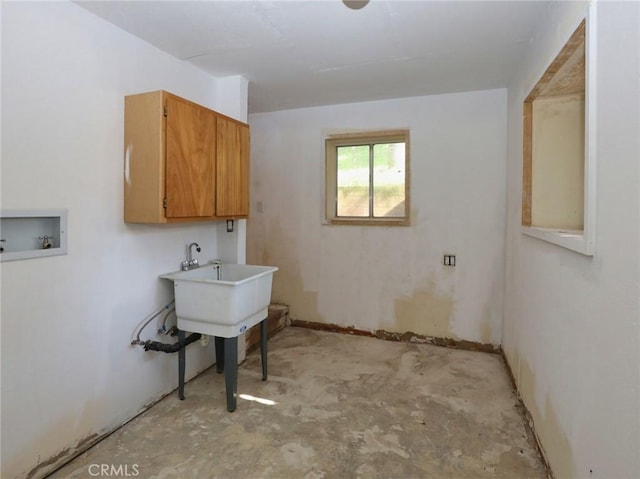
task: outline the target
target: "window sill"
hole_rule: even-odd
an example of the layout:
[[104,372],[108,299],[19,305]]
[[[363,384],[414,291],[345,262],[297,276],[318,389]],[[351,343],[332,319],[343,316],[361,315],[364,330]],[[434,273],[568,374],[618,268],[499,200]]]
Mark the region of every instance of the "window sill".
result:
[[366,226],[410,226],[410,222],[408,218],[388,219],[374,219],[368,218],[364,219],[348,217],[350,218],[329,218],[324,221],[323,225],[343,225]]
[[580,230],[566,230],[547,228],[521,226],[521,232],[526,235],[537,238],[542,240],[571,250],[587,256],[593,256],[594,252],[594,241],[590,238],[586,231]]

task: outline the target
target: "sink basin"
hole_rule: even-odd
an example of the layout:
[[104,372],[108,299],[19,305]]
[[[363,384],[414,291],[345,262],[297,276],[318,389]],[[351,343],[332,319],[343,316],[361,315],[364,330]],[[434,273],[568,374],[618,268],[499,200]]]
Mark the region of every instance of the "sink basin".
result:
[[239,335],[268,316],[268,308],[270,301],[273,273],[279,269],[277,267],[239,264],[223,264],[221,265],[207,265],[188,271],[179,271],[161,275],[160,278],[172,280],[174,284],[175,305],[178,329],[215,336],[231,338]]

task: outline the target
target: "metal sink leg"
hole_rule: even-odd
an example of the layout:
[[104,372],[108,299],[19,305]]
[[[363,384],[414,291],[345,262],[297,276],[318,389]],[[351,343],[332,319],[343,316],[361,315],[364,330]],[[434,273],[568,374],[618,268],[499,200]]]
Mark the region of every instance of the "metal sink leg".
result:
[[[235,411],[237,406],[237,384],[238,366],[237,362],[238,348],[238,337],[227,338],[215,336],[214,338],[216,362],[216,371],[220,373],[224,372],[227,406],[227,410],[231,412]],[[260,347],[261,351],[262,380],[266,382],[268,375],[267,348],[268,331],[266,318],[260,323],[261,339]],[[180,400],[184,400],[185,370],[186,348],[182,348],[178,351],[179,361],[179,377],[178,392]],[[185,339],[185,331],[178,329],[178,338],[182,343]]]
[[214,338],[215,349],[216,363],[216,369],[217,373],[222,373],[224,370],[224,338],[216,336]]
[[[186,347],[181,347],[178,352],[179,364],[179,377],[178,392],[180,400],[184,400],[185,370]],[[185,338],[185,331],[181,330],[178,330],[178,341],[184,344]]]
[[237,403],[237,354],[238,336],[230,338],[224,338],[224,370],[227,405],[227,410],[231,412],[235,411]]
[[267,327],[267,319],[264,319],[261,323],[261,352],[262,374],[262,380],[265,381],[267,380],[267,338],[268,334]]

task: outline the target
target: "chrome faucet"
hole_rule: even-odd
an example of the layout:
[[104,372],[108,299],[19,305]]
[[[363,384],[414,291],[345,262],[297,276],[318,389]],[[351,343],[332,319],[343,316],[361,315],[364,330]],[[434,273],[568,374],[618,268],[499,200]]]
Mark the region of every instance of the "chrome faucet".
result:
[[186,260],[181,263],[181,270],[185,271],[196,268],[199,266],[197,259],[193,258],[193,247],[195,246],[197,252],[201,252],[201,249],[197,242],[193,242],[188,245],[188,255]]

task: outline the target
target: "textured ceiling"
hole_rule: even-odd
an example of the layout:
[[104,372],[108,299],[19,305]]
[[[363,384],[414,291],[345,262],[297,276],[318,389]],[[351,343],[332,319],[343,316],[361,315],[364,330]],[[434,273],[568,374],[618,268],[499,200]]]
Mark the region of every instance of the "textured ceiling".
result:
[[540,18],[548,13],[549,2],[539,1],[425,1],[373,0],[361,10],[350,10],[339,0],[318,1],[79,1],[79,5],[151,44],[216,76],[244,75],[249,81],[249,112],[261,112],[320,105],[505,87],[530,42]]

